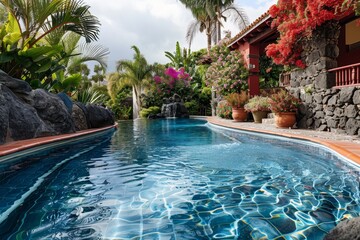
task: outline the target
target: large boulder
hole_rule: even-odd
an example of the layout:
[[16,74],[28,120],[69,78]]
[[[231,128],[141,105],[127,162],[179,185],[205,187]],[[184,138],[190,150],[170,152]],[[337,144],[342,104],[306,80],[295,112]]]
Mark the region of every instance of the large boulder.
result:
[[360,239],[360,230],[359,232],[360,226],[360,219],[359,217],[343,221],[341,222],[325,236],[324,240],[345,240],[356,239]]
[[75,126],[72,120],[71,115],[68,110],[63,101],[56,95],[48,92],[42,89],[37,89],[33,91],[33,106],[36,110],[41,119],[50,127],[54,130],[55,134],[62,134],[75,132]]
[[107,109],[101,106],[88,104],[86,106],[88,121],[89,119],[90,128],[98,128],[113,125],[115,121],[114,122],[114,117],[112,113]]
[[52,135],[53,133],[51,129],[47,127],[43,121],[39,117],[36,111],[33,107],[28,104],[21,101],[10,89],[5,86],[1,86],[1,101],[5,101],[6,104],[2,106],[0,121],[1,126],[1,130],[5,129],[4,131],[6,134],[6,140],[20,140],[38,137],[43,136]]
[[85,130],[89,128],[89,126],[87,120],[86,114],[83,109],[79,103],[74,103],[72,109],[72,118],[74,122],[76,130],[76,131]]
[[60,99],[62,100],[65,105],[67,109],[70,114],[72,113],[73,103],[71,99],[68,95],[63,92],[57,94]]
[[0,71],[0,84],[2,84],[9,88],[12,92],[20,94],[27,95],[31,93],[32,89],[30,85],[26,82],[25,81],[13,78],[1,70]]
[[9,122],[9,110],[7,106],[7,103],[3,95],[1,83],[0,86],[0,144],[1,144],[5,143],[6,139],[8,126]]

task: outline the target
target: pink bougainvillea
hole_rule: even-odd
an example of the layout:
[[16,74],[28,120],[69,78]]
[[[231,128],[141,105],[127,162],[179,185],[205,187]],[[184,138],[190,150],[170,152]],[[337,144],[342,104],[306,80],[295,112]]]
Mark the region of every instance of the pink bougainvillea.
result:
[[271,57],[276,64],[291,65],[303,68],[307,67],[301,59],[302,45],[302,40],[306,38],[311,37],[313,32],[316,27],[320,26],[327,21],[335,19],[353,12],[356,6],[356,0],[279,0],[277,4],[272,6],[269,11],[270,15],[274,18],[272,23],[272,27],[276,27],[280,33],[280,37],[277,43],[271,44],[266,48],[266,52],[267,56]]
[[181,68],[177,70],[171,67],[165,69],[163,76],[156,76],[154,77],[154,81],[156,86],[157,92],[162,94],[163,96],[161,97],[169,97],[173,95],[175,93],[179,94],[180,96],[184,94],[188,89],[190,86],[191,78],[190,74],[186,73],[184,68]]

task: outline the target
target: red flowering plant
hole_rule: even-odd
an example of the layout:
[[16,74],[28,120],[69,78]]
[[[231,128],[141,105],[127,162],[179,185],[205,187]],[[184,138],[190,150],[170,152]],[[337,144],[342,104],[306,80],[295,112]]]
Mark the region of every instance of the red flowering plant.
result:
[[181,96],[185,96],[187,94],[191,91],[190,82],[192,78],[189,74],[185,72],[184,68],[181,68],[177,70],[175,68],[169,67],[168,67],[164,72],[163,76],[156,75],[154,78],[155,88],[156,86],[156,93],[162,98],[168,97],[166,98],[168,98],[172,96],[176,93]]
[[335,19],[341,16],[346,15],[353,11],[356,6],[356,0],[278,0],[277,4],[272,6],[268,11],[273,19],[272,23],[272,27],[277,27],[280,34],[280,38],[276,43],[268,45],[266,49],[266,54],[273,59],[274,63],[278,64],[296,66],[300,68],[305,68],[306,66],[301,57],[301,52],[303,51],[302,44],[303,40],[312,36],[313,30],[327,21]]
[[275,113],[284,112],[296,112],[301,102],[298,98],[295,97],[285,90],[282,90],[278,92],[271,95],[270,99],[268,100],[270,105],[271,111]]

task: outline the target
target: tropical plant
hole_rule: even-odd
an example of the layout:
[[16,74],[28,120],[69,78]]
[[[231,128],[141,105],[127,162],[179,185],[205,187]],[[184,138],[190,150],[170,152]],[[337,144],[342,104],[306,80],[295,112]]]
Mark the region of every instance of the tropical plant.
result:
[[272,59],[266,56],[267,55],[261,55],[259,59],[260,79],[260,88],[264,89],[265,88],[274,88],[279,86],[279,78],[280,74],[284,72],[284,66],[275,64]]
[[157,106],[152,106],[148,108],[143,108],[140,112],[140,117],[142,118],[146,118],[150,115],[155,115],[159,113],[160,113],[160,108]]
[[222,118],[228,119],[232,119],[232,108],[226,100],[222,100],[217,104],[216,111],[216,115]]
[[[63,39],[71,32],[77,35],[85,38],[86,42],[97,40],[99,32],[99,20],[88,11],[90,7],[79,0],[30,0],[22,1],[18,0],[12,1],[4,0],[0,0],[0,2],[8,12],[8,20],[3,26],[0,35],[1,42],[0,49],[0,68],[13,77],[25,79],[33,86],[49,88],[58,81],[65,81],[64,71],[66,66],[65,62],[72,56]],[[56,81],[52,81],[55,76]]]
[[187,36],[186,36],[190,46],[197,32],[205,32],[207,37],[207,45],[208,53],[209,55],[212,44],[212,39],[215,39],[215,43],[219,42],[221,37],[221,32],[222,20],[226,21],[228,18],[232,19],[235,23],[239,24],[240,29],[241,29],[248,25],[249,21],[244,11],[233,4],[234,0],[227,0],[223,1],[217,0],[179,0],[184,4],[186,8],[190,9],[195,19],[188,27]]
[[115,99],[108,102],[108,104],[114,114],[116,119],[121,119],[126,120],[130,118],[132,118],[132,112],[131,101],[128,101],[129,97],[130,99],[132,98],[131,94],[132,90],[131,87],[123,87],[116,95]]
[[246,103],[247,103],[248,99],[248,95],[246,91],[242,91],[239,93],[230,93],[229,95],[225,96],[225,98],[231,107],[236,108],[243,108]]
[[269,102],[271,107],[271,111],[275,113],[284,112],[296,112],[300,104],[301,103],[299,99],[295,97],[285,90],[282,90],[278,92],[271,95]]
[[185,48],[181,49],[179,42],[176,42],[176,49],[174,53],[171,53],[167,51],[165,51],[165,56],[171,61],[170,64],[173,67],[177,69],[182,68],[184,68],[186,72],[190,74],[191,75],[193,75],[195,71],[196,63],[194,58],[190,51],[190,49],[188,50]]
[[186,73],[184,68],[179,68],[181,69],[177,70],[171,67],[168,67],[164,72],[163,76],[156,75],[154,78],[157,94],[158,94],[162,97],[160,98],[168,98],[174,95],[175,93],[183,97],[190,91],[191,91],[190,83],[191,79],[190,74]]
[[259,96],[255,96],[251,98],[250,98],[248,102],[244,106],[245,110],[249,112],[262,111],[270,111],[270,104],[269,102],[270,98],[268,97]]
[[330,20],[336,19],[353,11],[360,2],[356,0],[336,0],[332,1],[320,0],[307,0],[295,1],[279,0],[277,4],[272,6],[269,11],[272,18],[273,16],[272,27],[277,27],[280,34],[279,40],[275,43],[268,45],[266,49],[266,54],[273,59],[275,64],[290,65],[305,68],[305,64],[300,57],[303,50],[302,40],[311,37],[313,32],[317,27]]
[[106,95],[103,94],[99,91],[97,91],[91,88],[87,88],[89,89],[82,89],[77,92],[75,100],[82,103],[87,104],[85,103],[96,104],[104,104],[106,101]]
[[20,48],[23,49],[24,47],[31,48],[40,41],[45,38],[47,40],[56,36],[62,36],[66,32],[74,32],[85,38],[86,42],[90,42],[98,39],[100,23],[96,17],[90,14],[89,10],[90,6],[86,5],[85,6],[81,0],[24,0],[26,1],[16,0],[12,1],[6,0],[0,0],[0,3],[6,8],[8,12],[16,21],[16,23],[20,31]]
[[245,90],[247,90],[248,86],[247,82],[248,72],[243,61],[243,57],[239,51],[230,51],[225,43],[227,41],[221,41],[219,44],[213,47],[211,52],[212,62],[206,73],[206,85],[210,87],[214,87],[215,91],[222,96],[228,95],[230,93],[239,92]]
[[137,46],[133,46],[131,47],[135,52],[132,60],[121,60],[117,62],[117,68],[118,74],[113,75],[113,78],[118,76],[118,79],[113,81],[119,81],[120,83],[116,85],[128,85],[132,86],[133,92],[133,117],[137,118],[142,105],[140,96],[144,85],[146,81],[151,79],[152,66],[148,64],[145,58],[141,53]]

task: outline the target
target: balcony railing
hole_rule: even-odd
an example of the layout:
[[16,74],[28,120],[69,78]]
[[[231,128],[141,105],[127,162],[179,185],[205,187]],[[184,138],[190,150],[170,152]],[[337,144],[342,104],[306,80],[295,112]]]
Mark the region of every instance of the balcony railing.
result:
[[356,63],[358,64],[354,64],[341,67],[335,68],[328,70],[330,72],[334,72],[335,73],[336,81],[336,87],[350,86],[353,85],[360,85],[360,63]]

